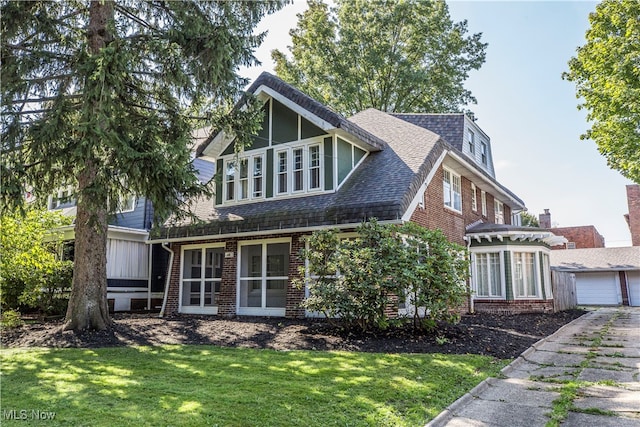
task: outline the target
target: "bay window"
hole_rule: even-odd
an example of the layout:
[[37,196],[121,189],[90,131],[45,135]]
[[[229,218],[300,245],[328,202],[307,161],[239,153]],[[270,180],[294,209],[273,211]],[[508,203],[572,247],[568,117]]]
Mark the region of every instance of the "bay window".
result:
[[476,273],[476,295],[479,297],[503,297],[502,274],[502,267],[501,257],[499,252],[490,252],[486,253],[475,253]]

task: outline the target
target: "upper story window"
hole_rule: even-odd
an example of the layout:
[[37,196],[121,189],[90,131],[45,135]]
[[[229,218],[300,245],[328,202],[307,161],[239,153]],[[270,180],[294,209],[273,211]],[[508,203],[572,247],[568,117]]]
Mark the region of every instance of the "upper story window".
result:
[[443,185],[444,205],[459,212],[463,211],[462,210],[461,179],[460,176],[447,169],[443,169]]
[[477,191],[476,187],[474,183],[471,183],[471,196],[472,210],[475,212],[477,212]]
[[503,203],[497,200],[494,200],[495,224],[504,224],[504,207]]
[[288,193],[288,150],[279,151],[277,155],[277,194]]
[[482,216],[487,216],[487,210],[486,193],[485,191],[481,191],[481,200]]
[[60,208],[71,207],[76,205],[76,201],[74,197],[74,192],[73,187],[66,187],[60,189],[49,198],[48,207],[49,210],[59,209]]
[[482,164],[486,165],[487,163],[487,145],[483,140],[481,143],[481,158]]
[[232,201],[236,200],[240,201],[258,198],[262,198],[264,193],[264,159],[262,154],[259,154],[237,160],[231,159],[226,161],[225,165],[224,188],[224,200],[228,201]]
[[136,202],[136,197],[132,195],[130,196],[121,198],[120,201],[119,212],[121,213],[134,211]]
[[469,151],[471,154],[475,154],[475,135],[473,131],[469,130],[468,133],[468,145]]
[[223,173],[222,185],[218,188],[222,196],[217,203],[226,202],[240,202],[277,196],[281,196],[322,190],[324,183],[324,174],[323,148],[321,143],[312,143],[306,146],[284,147],[267,156],[267,150],[261,150],[243,158],[232,157],[220,160]]

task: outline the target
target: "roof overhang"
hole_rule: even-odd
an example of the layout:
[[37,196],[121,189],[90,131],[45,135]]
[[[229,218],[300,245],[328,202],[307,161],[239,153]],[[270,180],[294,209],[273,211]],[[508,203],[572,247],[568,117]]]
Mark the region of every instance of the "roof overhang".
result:
[[[142,242],[146,242],[148,240],[149,232],[145,230],[136,229],[124,227],[108,225],[107,238],[111,239]],[[75,225],[69,225],[52,229],[44,241],[54,241],[59,240],[66,241],[75,239]]]
[[[498,195],[498,199],[502,202],[507,204],[512,210],[520,211],[525,209],[525,204],[518,197],[506,190],[500,185],[493,181],[483,174],[478,171],[478,166],[472,164],[466,159],[451,149],[447,151],[451,159],[455,161],[459,165],[452,165],[445,160],[445,166],[450,167],[455,170],[460,168],[464,169],[464,173],[461,173],[461,175],[471,176],[472,180],[476,186],[482,190],[488,191],[495,196]],[[460,169],[456,172],[462,172]]]
[[556,246],[565,244],[568,240],[562,236],[557,236],[550,232],[541,230],[532,231],[510,230],[508,231],[490,231],[466,234],[464,238],[466,242],[471,242],[475,240],[477,243],[498,241],[507,244],[511,242],[521,242],[525,241],[532,242],[540,242],[550,246]]

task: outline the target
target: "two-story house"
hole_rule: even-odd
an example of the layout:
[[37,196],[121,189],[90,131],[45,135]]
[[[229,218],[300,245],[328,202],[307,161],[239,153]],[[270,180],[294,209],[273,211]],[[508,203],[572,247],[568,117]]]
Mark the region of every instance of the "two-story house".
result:
[[257,315],[299,317],[309,315],[299,305],[307,291],[291,285],[305,261],[298,257],[306,236],[319,229],[336,227],[347,234],[368,218],[376,218],[381,223],[415,222],[427,227],[442,229],[450,240],[468,246],[472,255],[471,303],[476,310],[527,311],[549,311],[552,306],[548,254],[557,237],[544,230],[519,226],[517,214],[525,208],[523,201],[495,179],[490,141],[474,121],[462,114],[442,115],[389,114],[370,108],[347,119],[268,73],[263,73],[249,89],[263,104],[263,128],[254,138],[251,146],[236,154],[233,136],[218,132],[198,146],[197,155],[216,164],[216,196],[190,201],[199,220],[169,221],[155,235],[150,242],[164,245],[171,253],[164,312],[233,315]]

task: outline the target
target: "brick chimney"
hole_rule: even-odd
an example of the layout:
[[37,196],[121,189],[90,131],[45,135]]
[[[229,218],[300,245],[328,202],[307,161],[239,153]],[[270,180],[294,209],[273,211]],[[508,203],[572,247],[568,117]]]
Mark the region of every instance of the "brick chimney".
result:
[[544,213],[543,214],[539,214],[539,224],[540,228],[544,228],[546,229],[551,228],[551,215],[549,211],[549,209],[544,209]]
[[640,246],[640,185],[636,184],[626,186],[629,213],[625,215],[631,235],[633,246]]

